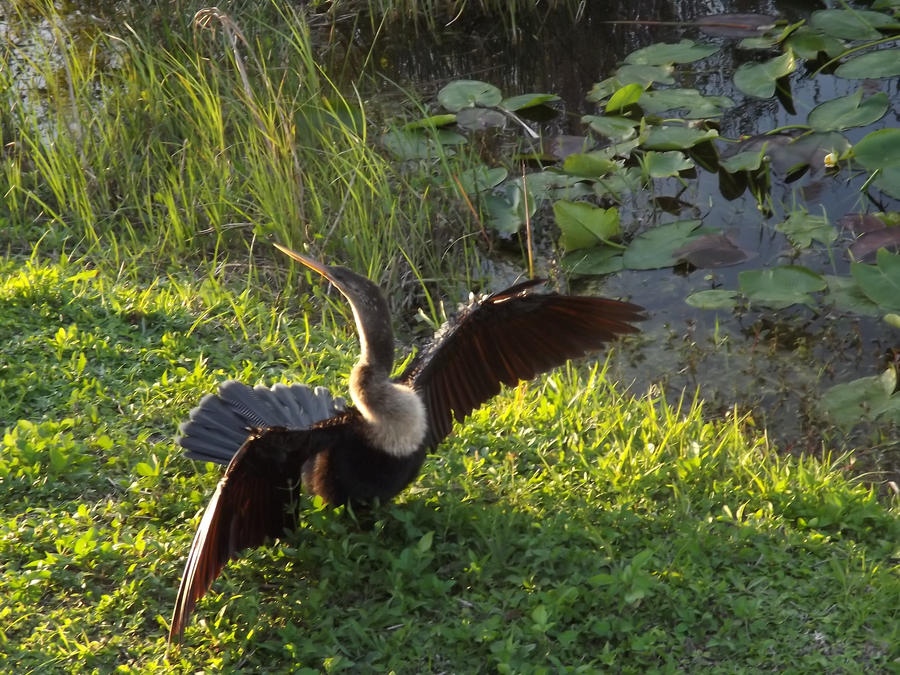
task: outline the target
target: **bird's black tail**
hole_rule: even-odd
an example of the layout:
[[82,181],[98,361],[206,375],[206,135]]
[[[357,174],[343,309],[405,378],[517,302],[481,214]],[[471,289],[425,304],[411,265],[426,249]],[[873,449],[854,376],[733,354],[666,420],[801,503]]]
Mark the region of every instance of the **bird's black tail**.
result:
[[197,407],[191,410],[188,420],[180,425],[177,441],[186,451],[185,456],[191,459],[227,464],[247,439],[252,428],[280,427],[300,429],[346,410],[343,398],[335,398],[322,386],[311,390],[308,386],[276,384],[271,388],[260,385],[250,387],[233,379],[221,384],[217,394],[206,394]]

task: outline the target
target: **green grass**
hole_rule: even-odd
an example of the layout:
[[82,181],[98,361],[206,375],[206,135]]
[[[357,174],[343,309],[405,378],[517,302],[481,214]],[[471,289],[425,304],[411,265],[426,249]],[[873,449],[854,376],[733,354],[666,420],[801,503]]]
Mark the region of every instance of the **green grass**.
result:
[[87,269],[79,261],[33,262],[13,256],[0,265],[0,409],[5,430],[0,457],[0,596],[0,669],[8,672],[262,670],[441,672],[699,671],[885,672],[897,666],[900,639],[897,508],[881,504],[871,490],[841,474],[838,463],[781,456],[734,420],[704,422],[700,407],[622,395],[606,381],[599,366],[570,367],[502,394],[479,412],[427,462],[421,478],[394,503],[361,515],[304,503],[299,529],[278,546],[262,548],[231,565],[198,607],[183,648],[166,655],[165,635],[175,591],[198,516],[222,471],[183,460],[172,441],[176,426],[201,394],[232,375],[250,382],[300,379],[342,390],[355,350],[348,330],[320,326],[300,308],[285,309],[275,297],[174,275],[146,288]]
[[[331,47],[323,30],[312,36],[303,16],[286,6],[267,5],[236,20],[208,9],[200,12],[192,25],[169,25],[138,33],[128,22],[76,31],[48,4],[31,11],[10,17],[12,39],[0,49],[0,142],[0,174],[9,186],[0,209],[0,221],[15,225],[0,230],[0,247],[27,255],[38,240],[42,255],[62,250],[131,274],[135,258],[156,266],[187,260],[215,267],[245,264],[264,240],[275,240],[347,264],[414,299],[424,294],[420,282],[446,288],[484,278],[468,233],[475,230],[466,210],[448,207],[457,200],[449,177],[468,161],[462,155],[453,166],[398,166],[379,148],[379,136],[386,123],[370,119],[356,88],[363,78],[337,86],[319,63]],[[55,36],[54,42],[41,41],[41,29]],[[271,246],[262,246],[264,258],[270,256]]]

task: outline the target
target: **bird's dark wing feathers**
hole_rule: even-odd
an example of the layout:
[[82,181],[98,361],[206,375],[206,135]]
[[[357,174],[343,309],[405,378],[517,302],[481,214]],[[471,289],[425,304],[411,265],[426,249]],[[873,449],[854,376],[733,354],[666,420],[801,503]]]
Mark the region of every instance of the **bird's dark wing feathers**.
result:
[[398,378],[421,393],[429,415],[429,434],[425,442],[428,449],[435,447],[451,430],[453,419],[460,421],[479,405],[499,392],[501,383],[510,386],[560,365],[567,360],[597,349],[618,335],[638,331],[631,323],[643,319],[642,308],[633,304],[602,298],[533,293],[532,287],[541,281],[532,280],[502,291],[470,305]]
[[297,497],[304,462],[331,444],[331,419],[319,426],[304,430],[271,428],[252,434],[235,454],[208,505],[193,540],[177,596],[169,638],[171,642],[180,641],[189,617],[197,601],[204,595],[227,561],[244,549],[261,545],[268,540],[279,536],[292,524],[290,505]]

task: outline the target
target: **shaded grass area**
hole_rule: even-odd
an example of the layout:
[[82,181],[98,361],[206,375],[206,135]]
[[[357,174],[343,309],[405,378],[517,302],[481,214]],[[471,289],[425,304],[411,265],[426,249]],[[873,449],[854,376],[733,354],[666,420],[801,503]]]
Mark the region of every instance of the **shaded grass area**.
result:
[[473,416],[427,463],[420,479],[393,504],[358,514],[304,502],[297,532],[232,564],[197,610],[183,649],[165,655],[165,634],[177,583],[200,510],[212,492],[221,469],[183,460],[171,441],[176,426],[201,394],[232,375],[249,382],[297,379],[341,389],[354,354],[352,333],[308,322],[303,307],[285,310],[274,297],[173,276],[142,288],[74,261],[36,262],[8,256],[0,266],[0,422],[5,428],[0,455],[0,669],[14,672],[258,670],[353,672],[645,672],[649,669],[718,672],[885,672],[896,666],[900,641],[897,508],[881,504],[870,490],[842,475],[836,463],[780,456],[734,420],[703,422],[699,407],[620,395],[596,365],[573,366],[505,393]]

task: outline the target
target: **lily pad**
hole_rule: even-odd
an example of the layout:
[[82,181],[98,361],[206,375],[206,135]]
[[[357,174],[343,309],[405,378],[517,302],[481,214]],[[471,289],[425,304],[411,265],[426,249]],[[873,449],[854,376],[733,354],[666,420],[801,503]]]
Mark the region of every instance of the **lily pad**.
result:
[[875,186],[879,188],[884,193],[896,199],[900,199],[900,167],[895,166],[880,170],[875,180]]
[[685,300],[686,303],[694,307],[707,310],[726,309],[734,309],[737,305],[737,291],[721,290],[716,289],[700,291],[690,294]]
[[673,256],[680,260],[684,260],[698,268],[718,268],[738,264],[748,259],[749,255],[745,250],[741,248],[726,235],[719,233],[707,233],[696,237],[680,248],[673,252]]
[[828,290],[823,302],[832,305],[840,310],[853,313],[874,316],[881,314],[879,307],[868,298],[857,283],[852,277],[842,277],[830,275],[826,275]]
[[457,119],[457,125],[462,129],[473,131],[504,127],[507,121],[507,117],[499,111],[489,108],[473,107],[461,109],[456,115]]
[[643,164],[648,174],[652,178],[663,178],[677,176],[679,172],[688,170],[694,168],[694,163],[681,152],[677,151],[659,152],[649,151],[644,155]]
[[[548,200],[565,199],[572,200],[593,194],[590,184],[584,182],[582,177],[568,175],[557,170],[546,170],[540,172],[530,173],[525,178],[525,183],[530,198],[537,200]],[[521,183],[521,177],[515,181]]]
[[592,153],[585,153],[573,154],[566,158],[563,167],[565,172],[569,174],[585,177],[598,177],[606,175],[619,167],[619,163],[609,158],[605,153],[594,152]]
[[763,63],[742,64],[735,72],[733,79],[735,84],[739,90],[748,95],[760,98],[771,98],[775,93],[777,80],[790,74],[796,69],[796,62],[792,52],[788,52]]
[[639,84],[629,84],[622,87],[615,92],[607,103],[605,110],[608,112],[618,112],[625,108],[638,102],[644,90],[643,86]]
[[884,311],[900,311],[900,254],[893,254],[884,249],[879,249],[876,256],[876,265],[871,265],[860,263],[851,263],[851,274],[867,297]]
[[677,43],[657,43],[637,50],[628,55],[625,60],[627,64],[642,65],[660,65],[676,63],[690,63],[710,56],[718,51],[718,46],[698,44],[686,38]]
[[541,93],[528,93],[506,98],[500,102],[500,107],[510,111],[516,111],[534,107],[559,100],[559,96],[553,94]]
[[850,246],[848,250],[853,260],[860,262],[864,262],[870,259],[874,259],[876,251],[881,248],[900,250],[900,227],[894,226],[895,227],[884,228],[864,233]]
[[588,124],[593,131],[613,140],[627,140],[633,138],[636,134],[637,122],[628,118],[615,116],[605,116],[587,115],[582,117],[582,121]]
[[667,89],[655,91],[644,91],[638,103],[644,112],[650,114],[659,114],[666,111],[676,109],[686,109],[685,119],[701,119],[721,116],[726,108],[733,107],[734,103],[730,98],[723,96],[703,96],[697,89]]
[[775,23],[774,17],[765,15],[748,13],[726,13],[722,14],[702,16],[694,19],[694,23],[699,26],[703,32],[713,36],[735,38],[756,36],[774,27]]
[[626,268],[631,269],[656,269],[674,266],[679,261],[675,252],[701,233],[696,231],[701,225],[701,220],[682,220],[659,226],[645,232],[634,239],[623,254],[623,261]]
[[850,10],[834,9],[828,9],[812,12],[809,22],[811,26],[820,30],[829,35],[839,38],[853,40],[876,40],[884,35],[876,29],[879,27],[890,28],[898,27],[896,21],[889,15],[874,11],[854,9]]
[[[808,117],[808,123],[815,131],[838,131],[851,128],[867,126],[876,122],[884,116],[890,106],[887,94],[883,92],[879,92],[862,101],[863,90],[859,89],[852,94],[827,101],[819,105],[811,111]],[[900,50],[898,50],[897,61],[900,61]]]
[[456,122],[456,114],[440,114],[427,117],[407,123],[401,128],[404,130],[431,129],[446,126]]
[[643,89],[654,83],[670,85],[675,83],[671,73],[675,70],[671,64],[657,65],[632,65],[626,64],[619,68],[614,75],[594,84],[587,96],[588,100],[595,102],[600,102],[611,96],[622,87],[629,84],[639,84]]
[[890,128],[875,131],[868,134],[853,146],[853,156],[865,169],[872,170],[900,166],[900,129]]
[[473,80],[456,80],[443,87],[438,94],[438,100],[448,111],[457,112],[465,108],[476,106],[489,107],[498,105],[502,99],[502,94],[498,88],[485,82]]
[[471,195],[493,188],[500,184],[507,177],[508,173],[507,169],[503,167],[488,168],[487,166],[482,165],[470,170],[459,174],[458,178],[461,186],[465,193]]
[[840,65],[835,71],[836,76],[850,79],[862,79],[883,78],[900,76],[900,49],[882,49],[857,56]]
[[850,147],[849,141],[841,134],[837,132],[816,132],[801,137],[785,145],[781,144],[769,148],[768,153],[774,167],[778,172],[789,173],[804,165],[819,168],[823,167],[826,156],[833,154],[839,157],[844,155]]
[[715,129],[704,130],[685,126],[653,126],[643,144],[647,149],[660,150],[681,150],[690,148],[702,142],[719,137]]
[[[501,235],[509,236],[516,233],[525,223],[525,198],[521,185],[513,183],[507,185],[498,193],[483,195],[483,204],[489,226]],[[537,202],[532,194],[528,194],[527,200],[529,217],[534,214]]]
[[720,161],[720,167],[729,173],[735,173],[741,171],[757,171],[762,165],[765,155],[766,147],[765,145],[760,149],[749,150],[737,153]]
[[801,26],[786,40],[785,47],[804,60],[815,60],[821,52],[830,57],[834,57],[845,51],[845,43],[840,39],[823,33],[807,26]]
[[576,251],[565,255],[561,261],[563,266],[569,274],[590,275],[603,275],[612,273],[622,270],[624,266],[621,253],[621,249],[608,246],[601,245]]
[[860,378],[850,382],[836,385],[828,389],[822,397],[820,404],[827,417],[844,430],[848,430],[862,420],[874,420],[878,419],[894,421],[900,421],[900,394],[896,393],[897,373],[893,368],[889,368],[880,375]]
[[794,246],[801,249],[810,247],[814,239],[826,245],[832,243],[837,237],[837,232],[824,216],[812,215],[804,211],[798,211],[791,214],[787,220],[776,226],[776,230],[786,235]]
[[594,246],[602,242],[609,243],[611,239],[618,237],[621,233],[618,209],[614,207],[606,209],[583,202],[558,201],[553,204],[555,220],[561,231],[560,245],[568,251]]
[[382,137],[382,143],[386,150],[397,159],[402,160],[430,159],[439,157],[443,153],[451,155],[455,152],[451,149],[442,149],[441,144],[433,138],[420,132],[400,129],[396,129],[385,133]]
[[810,292],[824,290],[827,285],[823,277],[804,267],[796,266],[782,266],[763,270],[746,270],[739,273],[739,285],[742,293],[750,302],[775,309],[782,309],[795,304],[802,304],[812,307],[816,306]]

